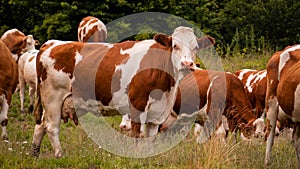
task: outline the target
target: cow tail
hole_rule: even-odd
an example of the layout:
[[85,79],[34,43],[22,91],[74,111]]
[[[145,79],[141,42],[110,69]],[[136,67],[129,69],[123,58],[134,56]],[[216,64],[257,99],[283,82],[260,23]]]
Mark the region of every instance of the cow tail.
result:
[[36,98],[34,106],[34,115],[36,120],[36,124],[41,124],[41,121],[43,110],[41,102],[40,89],[40,85],[41,84],[37,83],[36,90],[37,97]]

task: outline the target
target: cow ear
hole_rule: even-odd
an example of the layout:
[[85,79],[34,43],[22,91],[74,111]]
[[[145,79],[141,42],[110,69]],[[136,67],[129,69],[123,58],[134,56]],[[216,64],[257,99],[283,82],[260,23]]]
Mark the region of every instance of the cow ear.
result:
[[200,49],[203,48],[207,48],[215,45],[215,39],[213,37],[206,35],[208,36],[205,36],[201,38],[199,38],[197,39],[198,45]]
[[40,44],[39,40],[35,40],[35,45],[40,45]]
[[153,39],[158,43],[162,45],[167,47],[171,47],[172,43],[172,37],[170,37],[164,34],[156,34]]

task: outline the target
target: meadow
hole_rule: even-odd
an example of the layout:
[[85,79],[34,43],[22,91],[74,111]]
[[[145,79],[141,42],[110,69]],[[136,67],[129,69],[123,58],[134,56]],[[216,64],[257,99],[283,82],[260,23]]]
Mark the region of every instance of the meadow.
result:
[[[8,133],[9,137],[9,141],[0,140],[0,168],[93,168],[109,169],[114,168],[120,169],[159,168],[163,169],[168,168],[181,168],[185,169],[194,168],[200,169],[223,168],[258,168],[264,168],[265,143],[262,137],[248,141],[243,141],[238,137],[236,141],[231,133],[225,143],[215,138],[203,144],[196,143],[192,132],[182,141],[175,147],[168,151],[159,155],[147,158],[133,158],[117,156],[105,150],[100,146],[94,143],[84,131],[80,125],[76,126],[70,121],[65,124],[62,121],[60,138],[64,154],[63,158],[55,159],[52,148],[47,136],[44,139],[41,148],[41,153],[39,158],[35,158],[30,155],[32,138],[35,120],[32,114],[20,114],[20,103],[18,93],[15,92],[9,114]],[[276,138],[272,153],[272,163],[268,168],[296,168],[297,162],[294,148],[291,141],[291,137],[287,135],[281,135]],[[241,68],[264,69],[268,60],[271,55],[268,53],[261,55],[252,55],[231,57],[222,59],[224,70],[232,72]],[[117,130],[121,117],[110,117],[105,119]],[[29,102],[29,98],[26,98],[26,107]]]

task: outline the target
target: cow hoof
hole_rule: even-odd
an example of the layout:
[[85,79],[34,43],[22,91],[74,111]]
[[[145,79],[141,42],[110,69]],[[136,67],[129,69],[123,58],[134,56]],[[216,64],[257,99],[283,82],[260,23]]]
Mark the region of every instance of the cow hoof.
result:
[[38,158],[40,153],[40,146],[37,146],[37,145],[33,143],[32,145],[32,149],[31,156]]
[[32,113],[34,108],[33,105],[30,105],[29,109],[28,110],[30,114]]
[[3,136],[2,137],[4,141],[8,141],[8,139],[9,141],[8,136],[5,135]]
[[56,153],[55,154],[56,159],[57,158],[61,158],[63,155],[61,151],[60,151]]

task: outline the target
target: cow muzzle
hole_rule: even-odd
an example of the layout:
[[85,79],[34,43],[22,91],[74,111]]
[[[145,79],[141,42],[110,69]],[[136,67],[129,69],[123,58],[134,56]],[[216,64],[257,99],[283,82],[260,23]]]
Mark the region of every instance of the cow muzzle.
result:
[[188,70],[193,71],[197,69],[197,68],[196,64],[192,61],[181,61],[181,64],[182,70]]

